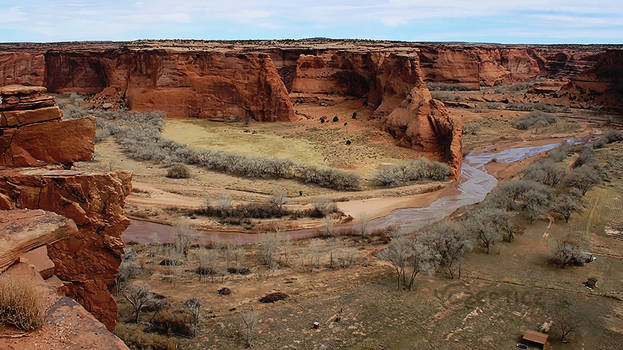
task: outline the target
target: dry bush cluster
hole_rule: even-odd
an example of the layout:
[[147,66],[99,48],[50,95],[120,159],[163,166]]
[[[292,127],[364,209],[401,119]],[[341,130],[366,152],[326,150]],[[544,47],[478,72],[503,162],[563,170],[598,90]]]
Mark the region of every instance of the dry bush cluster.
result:
[[386,167],[379,170],[373,175],[373,182],[378,186],[390,187],[401,186],[417,181],[425,179],[440,181],[445,180],[450,174],[450,170],[449,165],[435,161],[432,162],[425,158],[420,158],[405,164],[401,164],[390,167]]
[[555,116],[549,113],[538,111],[533,111],[529,113],[516,118],[513,123],[515,128],[522,130],[544,127],[557,123],[559,119]]
[[44,319],[44,308],[42,302],[33,285],[25,281],[6,276],[0,276],[0,325],[10,325],[22,330],[29,331],[36,329],[42,326]]

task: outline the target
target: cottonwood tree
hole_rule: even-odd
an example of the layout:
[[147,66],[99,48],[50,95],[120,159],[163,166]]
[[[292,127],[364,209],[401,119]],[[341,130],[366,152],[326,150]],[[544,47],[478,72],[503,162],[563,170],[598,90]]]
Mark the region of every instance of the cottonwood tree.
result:
[[152,300],[153,294],[149,285],[145,283],[139,283],[128,286],[124,289],[123,294],[124,298],[128,301],[132,308],[134,316],[133,321],[138,324],[139,321],[140,313],[143,307]]
[[258,321],[258,314],[252,311],[241,313],[241,318],[243,325],[244,331],[246,334],[246,346],[251,348],[252,344],[252,340]]
[[573,213],[578,211],[582,208],[580,206],[574,198],[568,195],[561,195],[554,200],[550,208],[552,213],[563,218],[567,224],[572,214]]
[[573,170],[564,178],[563,183],[564,186],[569,187],[576,188],[581,191],[582,195],[585,195],[588,190],[595,185],[600,183],[601,179],[594,169],[587,166],[582,166]]
[[494,225],[486,210],[479,210],[469,215],[465,222],[465,227],[480,243],[481,247],[485,249],[488,255],[490,252],[491,247],[502,238],[498,230]]
[[412,251],[412,247],[407,237],[403,235],[399,235],[392,239],[391,245],[378,253],[378,256],[392,265],[396,274],[397,289],[400,289],[406,278],[406,270],[409,257]]
[[331,218],[327,216],[324,218],[324,222],[325,224],[323,228],[322,235],[325,237],[329,237],[333,236],[333,230],[334,224],[332,218]]
[[568,238],[563,240],[558,241],[554,249],[553,262],[557,264],[562,268],[563,268],[569,265],[583,265],[590,256],[582,246],[576,241]]
[[273,268],[275,263],[275,258],[279,251],[282,239],[281,232],[267,232],[260,235],[260,238],[258,243],[260,262],[270,268]]
[[557,310],[554,316],[554,325],[560,333],[560,341],[563,343],[567,343],[569,342],[568,338],[572,333],[576,332],[579,323],[578,312],[574,304],[567,300],[563,300],[557,306]]
[[409,259],[409,265],[411,269],[411,273],[407,281],[407,287],[410,291],[413,289],[417,275],[423,273],[430,276],[436,271],[441,260],[441,256],[423,243],[414,240],[412,243],[411,255]]
[[184,223],[178,222],[175,226],[175,235],[173,241],[174,246],[178,253],[182,254],[186,257],[192,244],[192,240],[196,233],[189,225]]
[[430,248],[440,257],[439,263],[445,267],[451,279],[453,280],[458,270],[458,277],[461,278],[461,266],[463,254],[471,249],[471,242],[465,229],[457,223],[444,221],[434,226],[422,235],[420,239],[421,243]]

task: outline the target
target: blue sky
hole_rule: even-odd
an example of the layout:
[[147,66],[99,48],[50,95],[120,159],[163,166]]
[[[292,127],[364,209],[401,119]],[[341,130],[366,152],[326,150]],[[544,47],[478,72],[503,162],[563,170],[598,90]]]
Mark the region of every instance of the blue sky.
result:
[[623,43],[623,0],[598,0],[588,1],[566,0],[473,0],[469,1],[459,0],[303,0],[299,1],[277,0],[156,0],[152,1],[112,0],[0,0],[0,42],[14,42],[18,41],[41,42],[85,40],[185,39],[295,39],[313,37],[381,39],[412,41],[456,41],[520,43]]

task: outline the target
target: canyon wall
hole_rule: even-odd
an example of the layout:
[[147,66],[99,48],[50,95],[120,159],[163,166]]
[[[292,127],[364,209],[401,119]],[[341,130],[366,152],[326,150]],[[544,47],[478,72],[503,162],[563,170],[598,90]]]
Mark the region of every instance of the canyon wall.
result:
[[623,50],[611,50],[599,55],[597,63],[594,66],[571,79],[568,85],[563,88],[562,92],[568,95],[571,104],[586,108],[597,106],[623,114]]
[[588,47],[544,46],[526,47],[528,46],[509,47],[489,45],[476,46],[464,45],[449,45],[431,44],[418,47],[422,71],[426,82],[463,85],[477,90],[481,85],[490,86],[508,84],[538,78],[569,78],[583,71],[595,63],[597,54],[604,50],[598,47],[592,48]]
[[116,277],[124,244],[120,236],[130,223],[123,213],[124,201],[131,189],[131,172],[89,173],[69,170],[73,161],[88,161],[92,158],[95,129],[94,118],[59,120],[60,112],[54,104],[54,99],[46,95],[44,87],[7,86],[0,89],[0,112],[2,116],[0,127],[0,181],[0,210],[42,209],[72,220],[78,231],[64,239],[46,243],[47,253],[54,264],[54,274],[64,282],[61,289],[80,304],[110,329],[114,329],[117,317],[117,305],[111,293],[116,284]]
[[138,111],[153,110],[162,110],[170,117],[195,117],[213,119],[228,119],[233,116],[252,118],[259,121],[294,121],[294,111],[286,89],[269,55],[262,53],[199,51],[194,52],[167,50],[138,50],[116,49],[101,51],[48,51],[45,55],[46,85],[51,92],[63,93],[74,92],[85,94],[101,93],[108,95],[119,92],[130,109]]
[[333,95],[365,98],[365,103],[374,109],[374,116],[383,119],[383,126],[397,141],[398,145],[424,151],[438,153],[441,159],[448,162],[454,175],[459,177],[462,159],[462,124],[460,118],[451,117],[441,102],[433,100],[422,78],[418,55],[388,51],[365,52],[340,50],[334,50],[299,56],[293,78],[291,92],[298,95]]

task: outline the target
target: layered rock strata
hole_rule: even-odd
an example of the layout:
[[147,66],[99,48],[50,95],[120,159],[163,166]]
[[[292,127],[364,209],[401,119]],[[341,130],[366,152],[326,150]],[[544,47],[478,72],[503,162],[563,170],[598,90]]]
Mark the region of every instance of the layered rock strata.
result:
[[[0,151],[0,210],[41,209],[71,219],[78,231],[66,238],[52,242],[50,237],[57,237],[51,229],[46,241],[47,253],[54,264],[54,274],[64,282],[62,287],[65,293],[77,301],[110,329],[114,329],[117,317],[117,306],[111,292],[115,287],[123,246],[120,236],[130,223],[123,213],[124,201],[131,189],[131,172],[91,173],[68,170],[72,162],[90,160],[93,152],[93,139],[95,132],[95,123],[93,118],[62,120],[53,99],[45,95],[45,88],[38,87],[8,86],[0,89],[3,100],[1,106],[3,134],[0,139],[5,146]],[[27,248],[44,242],[24,240],[23,244]],[[42,229],[46,229],[44,223],[40,222]]]

